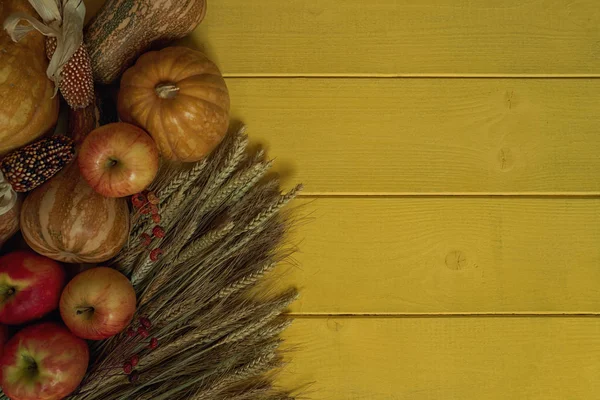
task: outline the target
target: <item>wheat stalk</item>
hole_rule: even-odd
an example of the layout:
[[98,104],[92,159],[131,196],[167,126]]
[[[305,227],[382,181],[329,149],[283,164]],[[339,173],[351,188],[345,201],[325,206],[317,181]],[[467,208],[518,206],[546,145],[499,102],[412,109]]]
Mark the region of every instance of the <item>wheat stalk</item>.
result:
[[282,208],[286,205],[297,196],[299,192],[303,189],[303,185],[298,185],[285,195],[280,197],[272,204],[266,209],[262,211],[245,227],[245,231],[252,231],[260,227]]
[[152,268],[154,261],[151,260],[149,256],[146,256],[143,262],[135,268],[133,270],[131,277],[131,281],[134,287],[138,286],[139,282],[145,277]]
[[195,400],[201,400],[210,399],[221,391],[230,384],[242,381],[269,371],[279,365],[280,361],[275,354],[271,353],[262,356],[253,361],[249,364],[239,369],[233,373],[223,378],[209,390],[205,392],[197,394],[196,396],[191,399]]
[[239,199],[238,194],[255,185],[258,180],[270,169],[272,164],[270,161],[266,163],[259,163],[254,165],[246,170],[239,173],[234,177],[215,194],[206,204],[202,209],[202,211],[209,211],[222,204],[235,193],[237,195],[229,200],[231,202],[235,202]]
[[220,228],[210,232],[198,239],[192,242],[186,246],[177,259],[177,263],[184,263],[188,261],[192,258],[200,254],[204,250],[218,242],[231,232],[235,226],[234,222],[229,222]]
[[275,262],[269,262],[262,267],[258,270],[243,278],[231,284],[223,289],[215,296],[215,300],[222,299],[240,291],[255,284],[266,274],[274,268],[278,264]]
[[265,388],[251,389],[241,394],[227,397],[228,400],[252,400],[263,399],[271,392],[272,388],[270,386]]
[[223,168],[215,175],[209,181],[206,187],[202,191],[199,198],[200,202],[204,200],[226,180],[235,170],[245,156],[245,152],[248,142],[248,137],[245,135],[238,135],[235,139],[231,150],[226,157]]
[[263,340],[272,338],[279,335],[287,329],[294,321],[290,319],[286,319],[281,321],[257,333],[256,338],[258,340]]
[[228,201],[229,205],[238,203],[248,191],[257,184],[258,181],[263,178],[272,166],[272,161],[267,162],[260,162],[253,167],[248,170],[248,177],[244,177],[248,180],[244,184],[238,185],[232,196]]
[[189,172],[185,180],[181,183],[179,185],[178,193],[185,193],[191,188],[201,175],[205,169],[208,164],[208,159],[205,158],[194,166]]
[[[164,251],[164,256],[153,263],[143,248],[139,246],[139,235],[151,227],[150,219],[133,214],[134,223],[128,245],[114,262],[114,266],[130,275],[139,299],[137,315],[149,317],[154,325],[150,333],[159,339],[160,346],[154,350],[147,349],[145,342],[130,342],[124,333],[90,347],[93,361],[81,388],[69,400],[126,400],[252,399],[289,399],[288,395],[272,389],[266,372],[281,365],[278,336],[289,326],[291,320],[280,316],[297,297],[297,290],[291,289],[270,299],[257,297],[252,290],[276,265],[289,257],[290,251],[281,247],[288,219],[280,211],[301,190],[300,186],[285,195],[280,195],[278,179],[261,182],[271,167],[272,161],[265,161],[262,149],[249,157],[245,154],[248,140],[242,130],[226,137],[222,144],[205,160],[181,171],[175,164],[164,164],[157,179],[150,189],[159,194],[163,228],[168,232],[164,239],[155,239],[151,247],[160,246]],[[133,353],[139,353],[141,358],[137,369],[143,378],[136,384],[130,384],[121,369],[122,363]]]

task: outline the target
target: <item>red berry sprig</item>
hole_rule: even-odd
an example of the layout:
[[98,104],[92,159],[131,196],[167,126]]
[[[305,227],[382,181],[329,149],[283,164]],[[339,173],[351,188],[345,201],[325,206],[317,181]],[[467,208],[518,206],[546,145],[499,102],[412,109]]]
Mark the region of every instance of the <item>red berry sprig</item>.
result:
[[135,354],[137,355],[132,356],[129,362],[133,367],[136,367],[139,363],[139,355]]
[[148,201],[150,204],[157,205],[160,203],[160,200],[157,195],[153,192],[149,192],[147,196]]
[[150,320],[146,317],[141,317],[140,320],[140,324],[144,327],[148,329],[150,329],[152,326],[152,324]]
[[164,238],[165,236],[165,232],[163,228],[160,226],[158,225],[154,227],[152,231],[155,238]]
[[140,326],[137,331],[138,335],[142,338],[144,339],[148,337],[149,337],[149,333],[147,329],[141,326]]
[[128,375],[133,371],[133,366],[130,362],[126,362],[123,367],[123,371]]
[[142,242],[144,246],[144,247],[148,247],[151,244],[152,238],[148,233],[142,233],[141,238]]
[[[143,341],[150,337],[150,330],[153,325],[150,319],[142,316],[138,319],[139,324],[135,330],[133,327],[128,328],[126,332],[127,337]],[[123,362],[122,369],[127,376],[130,383],[135,383],[139,381],[140,377],[140,372],[134,368],[139,366],[141,355],[136,353]],[[151,337],[146,348],[152,351],[158,348],[159,342],[157,337]]]
[[132,203],[135,209],[140,209],[145,205],[146,201],[146,200],[143,194],[141,193],[137,193],[132,196]]
[[151,261],[155,262],[156,261],[158,260],[163,253],[162,249],[158,248],[156,248],[151,251],[150,256]]
[[[152,228],[151,234],[145,232],[140,235],[141,244],[148,249],[152,243],[153,238],[161,239],[165,237],[166,235],[164,228],[158,225],[162,219],[159,208],[160,200],[156,193],[152,192],[134,194],[131,198],[133,207],[138,210],[141,215],[149,215],[153,221],[157,225]],[[164,252],[161,248],[155,248],[149,251],[149,257],[151,261],[156,262]]]

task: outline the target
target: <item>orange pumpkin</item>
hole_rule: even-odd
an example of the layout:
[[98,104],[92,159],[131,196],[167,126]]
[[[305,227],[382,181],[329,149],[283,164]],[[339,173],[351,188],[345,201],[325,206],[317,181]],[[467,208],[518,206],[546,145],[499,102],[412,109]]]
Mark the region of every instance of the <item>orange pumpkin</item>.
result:
[[[4,29],[0,29],[0,42],[2,70],[0,82],[0,156],[33,141],[52,129],[56,123],[58,116],[59,100],[58,96],[54,97],[54,86],[45,73],[48,66],[45,48],[45,37],[36,31],[32,31],[17,43],[13,42]],[[33,15],[37,15],[27,1],[19,0],[2,0],[0,4],[0,21],[4,21],[8,15],[17,12],[23,12]]]
[[38,253],[58,261],[73,263],[97,263],[106,261],[115,256],[126,243],[129,233],[129,212],[126,200],[122,198],[106,198],[96,193],[80,175],[78,165],[74,162],[59,174],[30,193],[23,203],[21,214],[21,229],[24,239],[31,248]]
[[171,47],[158,51],[146,53],[139,58],[136,64],[124,73],[118,98],[118,107],[119,115],[123,121],[135,124],[146,130],[153,137],[165,159],[187,162],[197,161],[203,158],[215,148],[226,134],[229,122],[230,100],[226,84],[217,66],[202,53],[185,47]]

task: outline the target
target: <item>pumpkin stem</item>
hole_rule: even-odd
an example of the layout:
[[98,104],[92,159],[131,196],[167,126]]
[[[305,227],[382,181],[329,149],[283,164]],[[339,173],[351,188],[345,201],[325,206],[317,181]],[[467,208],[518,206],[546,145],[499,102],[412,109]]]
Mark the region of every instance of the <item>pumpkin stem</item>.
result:
[[158,83],[160,84],[156,85],[155,90],[159,98],[164,99],[172,99],[176,97],[180,89],[181,88],[177,87],[174,83]]

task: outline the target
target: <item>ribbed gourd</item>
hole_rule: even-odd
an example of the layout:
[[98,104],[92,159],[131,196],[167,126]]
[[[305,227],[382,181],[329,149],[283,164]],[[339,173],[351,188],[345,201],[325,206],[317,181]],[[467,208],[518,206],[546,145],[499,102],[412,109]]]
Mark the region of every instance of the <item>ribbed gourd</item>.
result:
[[108,0],[86,27],[85,39],[92,62],[95,81],[102,84],[108,84],[114,82],[141,54],[149,49],[155,42],[167,42],[184,37],[194,30],[203,19],[206,12],[206,0],[135,0]]

